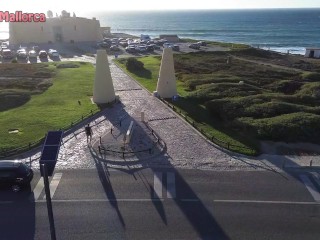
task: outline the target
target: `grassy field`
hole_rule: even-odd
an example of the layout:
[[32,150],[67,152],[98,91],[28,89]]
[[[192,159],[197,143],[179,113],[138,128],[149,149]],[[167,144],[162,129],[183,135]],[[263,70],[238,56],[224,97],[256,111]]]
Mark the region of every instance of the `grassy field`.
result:
[[[298,141],[306,141],[319,143],[320,129],[320,91],[319,74],[320,62],[313,59],[305,59],[299,56],[283,55],[257,49],[243,48],[239,48],[226,52],[200,52],[185,54],[174,54],[178,91],[180,98],[177,102],[168,101],[197,123],[197,128],[202,129],[206,135],[215,137],[234,146],[229,148],[235,151],[247,154],[257,154],[259,150],[259,140],[271,140],[291,142]],[[155,90],[157,81],[161,58],[157,56],[141,57],[137,59],[144,63],[144,70],[139,72],[127,72],[143,85],[151,92]],[[118,63],[125,69],[126,59],[119,59]],[[227,64],[227,58],[232,56],[232,62]]]
[[[29,91],[24,90],[24,94],[28,94],[29,98],[25,103],[20,106],[6,107],[6,110],[0,111],[0,125],[4,127],[0,127],[0,148],[13,148],[22,146],[42,138],[48,130],[57,130],[66,126],[91,110],[98,110],[97,106],[91,103],[90,98],[92,94],[94,74],[93,64],[78,62],[65,67],[61,65],[66,63],[51,63],[12,65],[1,64],[0,72],[7,72],[3,75],[10,77],[24,76],[33,77],[45,77],[44,83],[39,79],[33,81],[36,83],[42,83],[45,87],[40,88],[38,87],[30,88]],[[10,91],[15,94],[23,89],[23,84],[27,82],[22,79],[9,87],[0,84],[0,91]],[[20,133],[8,133],[14,129],[18,129]],[[17,70],[13,71],[3,70],[12,68]],[[32,85],[29,79],[28,86]],[[81,101],[81,105],[77,102]]]

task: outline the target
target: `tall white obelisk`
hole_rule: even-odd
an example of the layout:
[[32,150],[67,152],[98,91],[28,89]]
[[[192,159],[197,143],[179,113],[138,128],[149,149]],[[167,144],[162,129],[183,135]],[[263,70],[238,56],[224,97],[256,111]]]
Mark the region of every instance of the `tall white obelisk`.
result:
[[171,48],[164,48],[161,63],[159,74],[159,76],[156,90],[158,95],[162,98],[170,98],[176,95],[177,95],[176,83],[174,66],[173,53]]
[[115,93],[113,84],[109,65],[106,51],[102,49],[98,50],[97,49],[96,65],[95,78],[94,82],[93,97],[93,101],[96,103],[100,104],[107,103],[111,102],[115,100]]

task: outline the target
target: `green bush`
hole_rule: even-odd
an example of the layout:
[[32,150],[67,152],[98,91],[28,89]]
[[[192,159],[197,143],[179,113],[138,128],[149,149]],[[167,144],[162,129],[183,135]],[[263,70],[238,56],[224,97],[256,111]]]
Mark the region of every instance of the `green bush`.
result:
[[261,119],[245,118],[241,118],[237,120],[249,128],[254,129],[257,136],[261,139],[277,141],[284,141],[291,142],[298,141],[315,142],[319,142],[320,130],[320,116],[314,114],[302,112],[295,113],[287,114],[270,118]]
[[145,69],[144,68],[144,63],[143,63],[139,61],[135,58],[130,57],[130,58],[127,59],[126,64],[126,69],[129,71],[133,72],[137,71]]

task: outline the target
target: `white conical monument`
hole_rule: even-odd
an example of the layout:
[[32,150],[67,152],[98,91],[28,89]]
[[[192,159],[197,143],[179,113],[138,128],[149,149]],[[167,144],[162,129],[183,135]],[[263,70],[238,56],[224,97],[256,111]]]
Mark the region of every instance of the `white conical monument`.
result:
[[171,98],[176,95],[177,95],[176,83],[174,66],[173,53],[171,48],[164,48],[161,63],[156,92],[157,90],[157,95],[161,97],[162,98]]
[[93,97],[93,101],[96,103],[100,104],[107,103],[111,102],[115,100],[115,93],[113,84],[109,65],[106,51],[102,49],[101,50],[97,50],[96,65],[95,79],[94,84]]

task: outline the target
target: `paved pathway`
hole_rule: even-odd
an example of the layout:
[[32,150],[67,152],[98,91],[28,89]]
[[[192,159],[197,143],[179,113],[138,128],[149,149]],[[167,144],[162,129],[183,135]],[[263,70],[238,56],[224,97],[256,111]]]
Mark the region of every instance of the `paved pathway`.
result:
[[[265,154],[255,158],[251,158],[229,152],[214,145],[206,140],[194,129],[159,100],[150,94],[114,64],[110,59],[110,67],[116,93],[119,97],[120,101],[111,108],[105,110],[96,118],[90,121],[93,128],[93,141],[98,141],[99,137],[118,124],[120,119],[139,118],[141,111],[144,111],[146,120],[153,120],[148,123],[160,136],[166,144],[167,150],[164,155],[160,155],[151,159],[140,159],[137,157],[131,157],[131,161],[136,159],[136,164],[130,166],[140,168],[152,166],[155,167],[175,167],[205,169],[238,170],[258,170],[256,169],[279,170],[284,163],[286,166],[293,167],[309,165],[311,159],[314,165],[320,165],[320,156],[308,156],[302,157],[270,155]],[[95,168],[94,154],[87,144],[83,128],[87,122],[84,122],[80,127],[71,130],[63,139],[64,143],[60,151],[58,162],[56,167],[61,169],[84,168]],[[120,168],[128,168],[128,165],[119,162],[109,161],[109,167]],[[24,159],[28,161],[38,159],[41,153],[39,152]],[[33,165],[36,169],[38,161],[34,161]],[[94,59],[86,59],[94,64]]]

